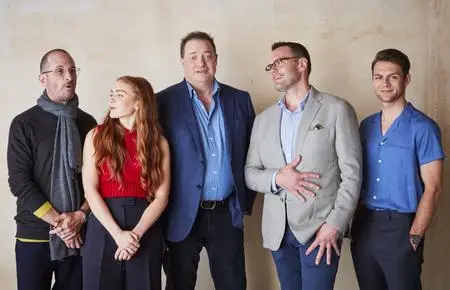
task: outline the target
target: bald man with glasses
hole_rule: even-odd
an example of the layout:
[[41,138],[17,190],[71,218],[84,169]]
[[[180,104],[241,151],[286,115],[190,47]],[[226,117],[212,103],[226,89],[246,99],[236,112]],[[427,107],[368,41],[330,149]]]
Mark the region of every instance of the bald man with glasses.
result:
[[[81,150],[87,132],[96,125],[95,118],[78,108],[79,101],[75,92],[77,81],[77,74],[79,70],[70,54],[63,49],[53,49],[41,58],[39,80],[44,89],[35,106],[16,116],[11,123],[8,143],[7,158],[10,190],[17,199],[17,214],[15,218],[17,226],[16,243],[17,290],[82,290],[82,269],[80,249],[83,243],[82,230],[90,206],[85,202],[81,179]],[[56,282],[51,286],[53,273]]]

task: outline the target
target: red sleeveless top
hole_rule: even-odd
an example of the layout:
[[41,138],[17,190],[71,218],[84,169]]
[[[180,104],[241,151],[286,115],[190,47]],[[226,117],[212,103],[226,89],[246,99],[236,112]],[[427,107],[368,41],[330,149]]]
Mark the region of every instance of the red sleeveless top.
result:
[[137,158],[136,134],[136,130],[131,131],[124,128],[124,146],[127,153],[122,170],[121,176],[122,178],[122,185],[116,180],[110,178],[110,173],[107,165],[105,162],[100,166],[101,171],[99,175],[99,191],[102,197],[106,198],[123,197],[130,197],[147,198],[148,192],[142,187],[140,179],[141,167]]

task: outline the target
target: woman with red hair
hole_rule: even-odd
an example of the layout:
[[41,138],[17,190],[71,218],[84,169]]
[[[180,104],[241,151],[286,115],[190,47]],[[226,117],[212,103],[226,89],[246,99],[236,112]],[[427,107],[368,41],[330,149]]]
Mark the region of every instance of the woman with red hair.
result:
[[161,230],[158,220],[167,205],[170,180],[170,172],[169,149],[167,141],[162,135],[158,120],[156,99],[150,83],[145,78],[125,76],[117,79],[109,100],[109,111],[103,123],[88,133],[84,147],[83,168],[82,172],[85,195],[92,211],[88,221],[83,256],[83,290],[129,290],[142,289],[161,290],[162,240]]

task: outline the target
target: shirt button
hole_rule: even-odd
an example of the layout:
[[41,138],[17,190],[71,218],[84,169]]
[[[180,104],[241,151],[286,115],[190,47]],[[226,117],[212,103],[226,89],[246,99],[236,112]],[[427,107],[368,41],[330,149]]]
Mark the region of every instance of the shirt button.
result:
[[210,138],[208,139],[212,141],[214,139],[212,137],[208,137]]
[[215,191],[216,189],[216,187],[214,187],[211,189]]
[[377,178],[376,181],[379,182],[380,180],[380,178]]
[[217,155],[214,153],[213,152],[212,157],[215,157]]
[[377,198],[377,196],[373,196],[373,199],[376,200]]
[[378,159],[378,163],[382,163],[382,162],[381,158],[379,161]]
[[384,142],[381,142],[380,145],[384,145]]

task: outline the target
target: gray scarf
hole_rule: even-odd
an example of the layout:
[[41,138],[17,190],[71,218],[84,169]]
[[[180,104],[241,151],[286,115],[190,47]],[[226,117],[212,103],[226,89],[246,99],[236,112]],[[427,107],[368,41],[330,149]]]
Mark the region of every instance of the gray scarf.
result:
[[[76,96],[66,104],[60,104],[52,102],[44,91],[37,101],[38,106],[44,110],[58,117],[57,127],[54,142],[51,178],[51,183],[50,202],[57,211],[61,213],[77,211],[81,205],[81,191],[80,176],[82,161],[82,150],[80,137],[76,123],[78,104],[78,97]],[[80,250],[67,248],[64,242],[56,235],[50,235],[50,248],[51,260],[61,260],[66,257],[78,255]]]

